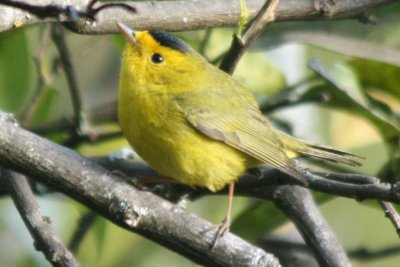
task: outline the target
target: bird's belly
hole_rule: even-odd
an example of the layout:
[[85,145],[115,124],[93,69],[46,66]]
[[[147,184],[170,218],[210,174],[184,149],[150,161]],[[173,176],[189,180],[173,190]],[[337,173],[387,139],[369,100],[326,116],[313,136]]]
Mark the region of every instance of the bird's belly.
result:
[[246,169],[247,156],[241,152],[219,141],[213,140],[203,135],[188,125],[184,124],[176,125],[162,125],[150,127],[147,125],[144,127],[137,127],[130,134],[126,134],[130,143],[138,154],[155,169],[162,174],[170,177],[184,184],[192,186],[198,186],[205,187],[212,191],[216,191],[221,189],[227,184],[236,180]]

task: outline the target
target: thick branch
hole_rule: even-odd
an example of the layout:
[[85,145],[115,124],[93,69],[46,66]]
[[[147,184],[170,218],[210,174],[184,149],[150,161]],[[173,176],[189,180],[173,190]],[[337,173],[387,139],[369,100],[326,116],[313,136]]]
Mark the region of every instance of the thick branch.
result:
[[[132,2],[126,2],[137,9],[137,15],[120,8],[105,9],[98,13],[96,23],[87,23],[83,20],[69,26],[78,32],[89,34],[100,34],[116,32],[115,18],[136,29],[181,30],[190,30],[223,26],[236,26],[240,16],[239,0],[205,0],[199,1],[182,0],[178,1],[154,1]],[[395,0],[341,0],[330,6],[315,5],[316,0],[286,0],[281,3],[277,11],[276,21],[320,20],[350,18],[354,18],[379,6],[395,2]],[[8,7],[0,6],[0,32],[21,26],[35,24],[47,21],[58,21],[58,18],[50,17],[43,20],[27,12]],[[246,0],[252,17],[258,12],[265,1],[261,0]],[[85,10],[90,0],[69,0],[69,4],[77,10]],[[51,0],[38,0],[34,2],[38,6],[56,2]],[[62,21],[72,21],[66,18]],[[62,6],[63,1],[59,1]]]
[[210,266],[279,266],[278,261],[271,255],[251,245],[232,234],[227,234],[217,242],[214,248],[210,250],[215,234],[216,229],[214,225],[149,192],[140,191],[96,164],[82,157],[75,152],[60,146],[20,128],[5,113],[0,113],[0,164],[30,175],[45,184],[77,200],[125,229],[138,233],[167,247],[203,265]]
[[79,265],[72,254],[64,245],[52,228],[49,221],[50,219],[44,216],[41,211],[39,206],[34,197],[29,184],[25,176],[4,169],[0,171],[2,176],[7,182],[8,188],[15,204],[22,218],[33,238],[35,247],[37,250],[42,251],[46,258],[53,266],[62,267],[77,267]]

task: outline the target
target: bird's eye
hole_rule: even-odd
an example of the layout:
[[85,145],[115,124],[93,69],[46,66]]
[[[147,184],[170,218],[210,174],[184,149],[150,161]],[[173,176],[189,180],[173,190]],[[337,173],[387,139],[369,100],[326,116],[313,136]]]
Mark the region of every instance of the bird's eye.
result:
[[154,53],[151,57],[151,61],[156,64],[162,63],[164,60],[164,58],[162,57],[163,56],[157,53]]

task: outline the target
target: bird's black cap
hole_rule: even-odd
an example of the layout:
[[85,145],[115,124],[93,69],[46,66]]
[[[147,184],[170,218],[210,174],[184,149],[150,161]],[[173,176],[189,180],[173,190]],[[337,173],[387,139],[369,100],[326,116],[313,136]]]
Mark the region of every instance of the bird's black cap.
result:
[[190,49],[188,45],[181,40],[176,37],[169,34],[163,32],[151,31],[150,30],[150,35],[159,43],[163,46],[171,48],[178,51],[186,53],[190,51]]

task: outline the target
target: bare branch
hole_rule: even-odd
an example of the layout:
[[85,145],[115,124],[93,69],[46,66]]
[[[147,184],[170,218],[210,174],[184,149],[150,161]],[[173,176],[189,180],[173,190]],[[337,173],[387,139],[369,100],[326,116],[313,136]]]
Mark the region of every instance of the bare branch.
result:
[[395,208],[391,203],[383,201],[379,201],[379,203],[383,209],[386,216],[387,217],[389,218],[395,229],[399,237],[400,235],[400,216]]
[[37,79],[37,83],[35,87],[34,91],[27,105],[22,112],[21,118],[21,122],[24,127],[29,126],[31,120],[34,113],[38,107],[40,98],[44,92],[46,87],[50,82],[50,78],[46,74],[43,67],[43,52],[48,42],[50,34],[50,24],[45,29],[40,41],[40,43],[33,57],[33,61],[35,65],[38,78]]
[[355,249],[348,251],[349,256],[360,261],[374,260],[377,261],[377,260],[385,258],[396,255],[400,252],[400,246],[396,245],[397,246],[390,246],[388,245],[381,249],[376,249],[372,250],[368,248],[363,247]]
[[[92,24],[83,19],[70,24],[70,28],[78,32],[88,34],[101,34],[118,32],[115,23],[115,18],[138,30],[153,29],[169,31],[178,30],[189,30],[225,26],[236,26],[240,16],[239,0],[225,0],[215,1],[211,0],[193,1],[176,0],[174,1],[163,1],[123,2],[136,8],[137,14],[127,11],[122,8],[104,9],[96,15],[96,23]],[[298,0],[296,1],[282,1],[277,11],[276,16],[276,21],[320,20],[350,18],[356,18],[360,15],[379,6],[396,2],[396,0],[361,0],[357,1],[349,0],[336,1],[335,5],[329,7],[329,12],[322,11],[320,7],[314,5],[315,0]],[[51,21],[60,21],[58,18],[52,17],[43,20],[31,15],[31,13],[18,10],[8,7],[0,6],[0,17],[4,18],[0,22],[0,32],[21,26]],[[257,14],[264,2],[259,0],[246,0],[247,4],[252,13],[250,19]],[[89,0],[69,0],[70,7],[76,10],[84,10],[90,2]],[[53,0],[37,0],[35,5],[42,6],[53,4]],[[74,18],[67,18],[62,21],[74,21]]]
[[62,267],[76,267],[80,265],[75,259],[71,252],[64,246],[62,242],[52,228],[49,221],[50,219],[42,214],[39,206],[34,197],[27,180],[24,176],[4,169],[0,169],[1,176],[7,181],[7,184],[15,205],[17,208],[23,220],[34,240],[34,245],[37,250],[42,251],[46,258],[53,266]]
[[277,260],[271,255],[253,246],[236,236],[230,233],[221,238],[214,248],[210,250],[217,228],[212,224],[149,192],[140,191],[117,176],[113,175],[93,162],[82,157],[73,151],[44,139],[18,127],[8,115],[0,112],[0,164],[30,175],[39,181],[75,199],[120,226],[130,231],[138,233],[189,258],[194,261],[207,266],[280,266]]
[[71,96],[73,109],[74,113],[74,123],[75,135],[79,135],[81,131],[82,111],[82,100],[80,91],[78,86],[76,77],[71,59],[70,53],[64,36],[64,28],[57,24],[52,26],[51,31],[51,36],[54,43],[58,51],[63,71],[64,71],[68,85],[69,91]]
[[134,13],[136,12],[136,9],[133,7],[123,3],[111,3],[103,4],[96,8],[94,7],[98,0],[89,0],[87,7],[84,11],[77,9],[73,6],[69,5],[64,6],[51,3],[48,3],[44,5],[35,5],[27,3],[22,1],[6,0],[2,0],[0,4],[12,7],[17,8],[30,13],[41,19],[50,18],[55,18],[59,20],[64,20],[75,21],[82,18],[85,18],[93,21],[98,12],[107,8],[116,7],[120,7]]

